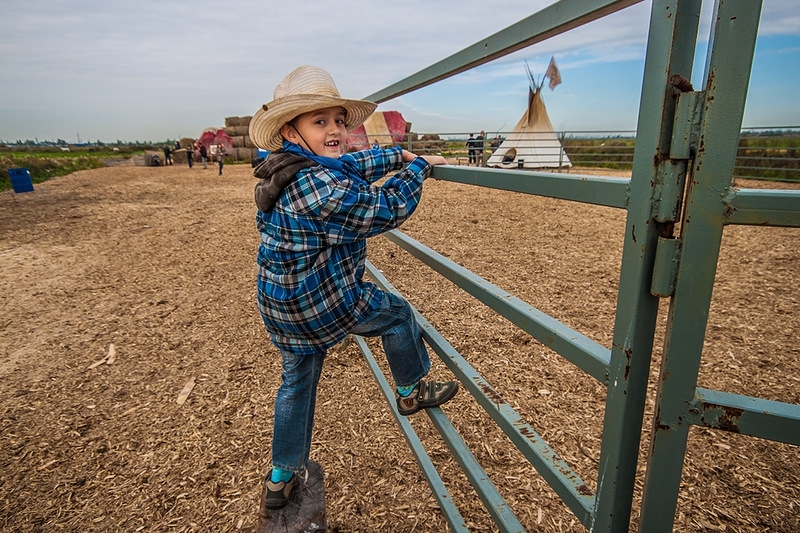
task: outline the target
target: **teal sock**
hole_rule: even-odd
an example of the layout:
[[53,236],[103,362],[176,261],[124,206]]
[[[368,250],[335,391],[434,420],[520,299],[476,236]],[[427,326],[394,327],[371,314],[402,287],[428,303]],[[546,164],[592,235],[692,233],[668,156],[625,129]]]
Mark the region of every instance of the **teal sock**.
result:
[[287,482],[291,479],[294,474],[292,471],[281,469],[282,468],[273,467],[270,479],[273,483],[283,482]]
[[417,385],[418,384],[414,384],[414,385],[399,387],[397,388],[398,394],[402,397],[408,397],[413,391]]

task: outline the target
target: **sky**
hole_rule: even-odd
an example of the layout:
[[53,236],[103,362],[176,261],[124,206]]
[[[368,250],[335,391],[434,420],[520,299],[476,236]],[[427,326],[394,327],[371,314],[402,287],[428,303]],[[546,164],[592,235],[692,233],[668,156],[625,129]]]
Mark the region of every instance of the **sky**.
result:
[[[465,48],[552,4],[554,0],[461,0],[455,3],[424,0],[381,2],[359,0],[286,2],[141,0],[28,0],[5,3],[0,21],[0,141],[30,140],[80,142],[155,141],[199,136],[206,127],[223,127],[226,117],[252,115],[263,103],[270,102],[275,85],[299,64],[313,64],[330,71],[343,97],[363,98]],[[381,104],[378,110],[398,110],[418,133],[463,134],[485,130],[489,133],[510,131],[525,110],[529,82],[524,62],[538,78],[543,75],[552,56],[556,59],[563,82],[552,91],[545,85],[543,95],[553,127],[559,131],[634,131],[636,126],[651,2],[646,1],[615,14],[428,87]],[[764,0],[743,127],[800,127],[800,11],[795,0]],[[701,85],[711,14],[711,1],[704,1],[695,68],[690,77],[696,88]]]

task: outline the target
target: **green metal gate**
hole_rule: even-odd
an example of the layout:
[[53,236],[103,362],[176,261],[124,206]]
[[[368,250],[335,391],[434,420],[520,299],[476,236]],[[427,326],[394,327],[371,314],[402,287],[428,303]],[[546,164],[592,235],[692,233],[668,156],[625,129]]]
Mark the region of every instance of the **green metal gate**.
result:
[[[434,167],[434,177],[443,180],[625,209],[626,223],[616,316],[611,348],[600,345],[396,230],[387,236],[392,241],[591,376],[607,388],[600,460],[594,493],[518,413],[514,411],[425,318],[418,314],[427,342],[589,531],[627,531],[629,527],[648,380],[660,298],[669,298],[669,311],[642,502],[639,531],[672,531],[689,428],[696,425],[800,445],[800,406],[700,388],[697,382],[713,285],[724,226],[734,224],[800,227],[800,191],[750,190],[732,188],[732,173],[760,18],[761,0],[728,0],[716,2],[703,87],[695,89],[689,85],[698,35],[701,0],[654,0],[651,14],[632,175],[630,180],[585,176],[462,167]],[[563,0],[366,98],[382,103],[636,4],[641,0]],[[428,413],[500,531],[525,531],[443,411],[435,408]],[[395,413],[452,531],[469,531],[409,422]],[[362,338],[357,340],[393,410],[393,391]],[[394,288],[373,265],[367,265],[370,276],[387,291]]]

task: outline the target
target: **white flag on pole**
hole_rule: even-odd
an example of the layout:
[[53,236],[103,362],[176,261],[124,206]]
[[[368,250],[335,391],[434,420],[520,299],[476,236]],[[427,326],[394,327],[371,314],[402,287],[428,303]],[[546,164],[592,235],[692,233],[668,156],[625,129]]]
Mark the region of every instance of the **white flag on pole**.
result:
[[561,83],[561,76],[553,56],[551,59],[549,65],[545,74],[546,77],[550,79],[549,88],[552,90]]

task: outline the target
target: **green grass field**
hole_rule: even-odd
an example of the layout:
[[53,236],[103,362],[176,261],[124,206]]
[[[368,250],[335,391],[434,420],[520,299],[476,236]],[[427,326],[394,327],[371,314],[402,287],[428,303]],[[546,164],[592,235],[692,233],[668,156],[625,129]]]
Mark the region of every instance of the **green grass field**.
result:
[[141,154],[144,150],[136,151],[121,149],[116,151],[111,148],[88,147],[72,148],[67,152],[55,147],[40,148],[24,147],[18,148],[0,148],[0,190],[7,190],[11,188],[11,184],[8,172],[9,168],[27,168],[30,172],[33,183],[40,183],[54,177],[65,175],[81,170],[99,168],[107,166],[108,161],[129,159],[137,153]]

